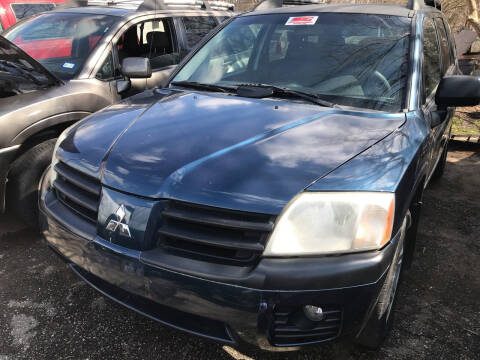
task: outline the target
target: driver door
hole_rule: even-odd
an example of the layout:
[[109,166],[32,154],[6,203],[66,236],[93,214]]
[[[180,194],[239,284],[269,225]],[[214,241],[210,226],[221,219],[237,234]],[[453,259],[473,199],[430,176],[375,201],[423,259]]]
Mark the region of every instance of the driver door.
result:
[[445,72],[443,68],[440,48],[440,44],[434,20],[430,18],[425,18],[423,26],[423,78],[424,104],[422,107],[427,124],[430,128],[429,141],[429,159],[428,174],[431,175],[442,154],[447,139],[445,139],[446,129],[449,122],[447,121],[451,115],[449,112],[438,108],[435,102],[435,94],[439,83]]
[[423,111],[431,129],[430,136],[430,154],[429,175],[433,172],[437,164],[440,159],[447,144],[449,135],[447,129],[450,122],[453,116],[453,109],[439,109],[435,102],[435,93],[439,83],[443,76],[452,74],[455,70],[455,65],[452,58],[452,51],[451,51],[443,22],[441,18],[432,19],[426,17],[423,26],[423,72],[424,94],[425,102],[423,106]]

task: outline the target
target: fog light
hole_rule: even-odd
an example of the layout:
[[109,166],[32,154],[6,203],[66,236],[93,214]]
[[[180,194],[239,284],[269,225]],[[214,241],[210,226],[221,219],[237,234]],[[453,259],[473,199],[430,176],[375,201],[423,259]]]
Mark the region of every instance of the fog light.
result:
[[312,321],[319,321],[323,320],[324,316],[324,315],[323,311],[321,307],[319,307],[311,305],[305,305],[303,309],[305,316]]

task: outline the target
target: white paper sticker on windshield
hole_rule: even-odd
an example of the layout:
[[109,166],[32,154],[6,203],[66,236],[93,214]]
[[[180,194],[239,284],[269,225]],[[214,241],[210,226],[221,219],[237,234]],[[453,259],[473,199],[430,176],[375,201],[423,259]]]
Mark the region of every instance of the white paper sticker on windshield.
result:
[[318,16],[302,16],[298,17],[289,17],[289,18],[285,25],[314,25],[316,22],[318,18]]
[[72,69],[76,66],[75,65],[74,63],[65,62],[62,66],[63,68]]

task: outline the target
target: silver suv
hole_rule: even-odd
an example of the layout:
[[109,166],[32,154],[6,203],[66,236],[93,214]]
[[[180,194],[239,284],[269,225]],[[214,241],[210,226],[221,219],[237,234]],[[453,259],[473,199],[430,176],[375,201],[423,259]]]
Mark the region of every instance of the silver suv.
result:
[[37,15],[18,23],[3,34],[6,39],[0,38],[0,213],[5,209],[5,194],[8,193],[7,205],[15,210],[33,225],[37,216],[36,198],[38,183],[41,175],[50,162],[55,140],[65,128],[88,115],[126,97],[150,88],[158,87],[187,53],[209,32],[225,19],[233,15],[232,11],[213,11],[206,1],[202,10],[182,7],[170,9],[161,1],[146,3],[124,1],[112,6],[94,6],[65,8]]

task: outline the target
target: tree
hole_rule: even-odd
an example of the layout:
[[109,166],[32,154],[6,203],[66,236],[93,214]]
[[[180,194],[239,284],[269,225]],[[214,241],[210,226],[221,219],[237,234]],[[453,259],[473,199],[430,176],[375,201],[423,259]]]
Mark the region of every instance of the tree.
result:
[[477,34],[480,38],[480,26],[479,9],[478,0],[467,0],[467,8],[468,14],[467,18],[466,25],[471,27]]

